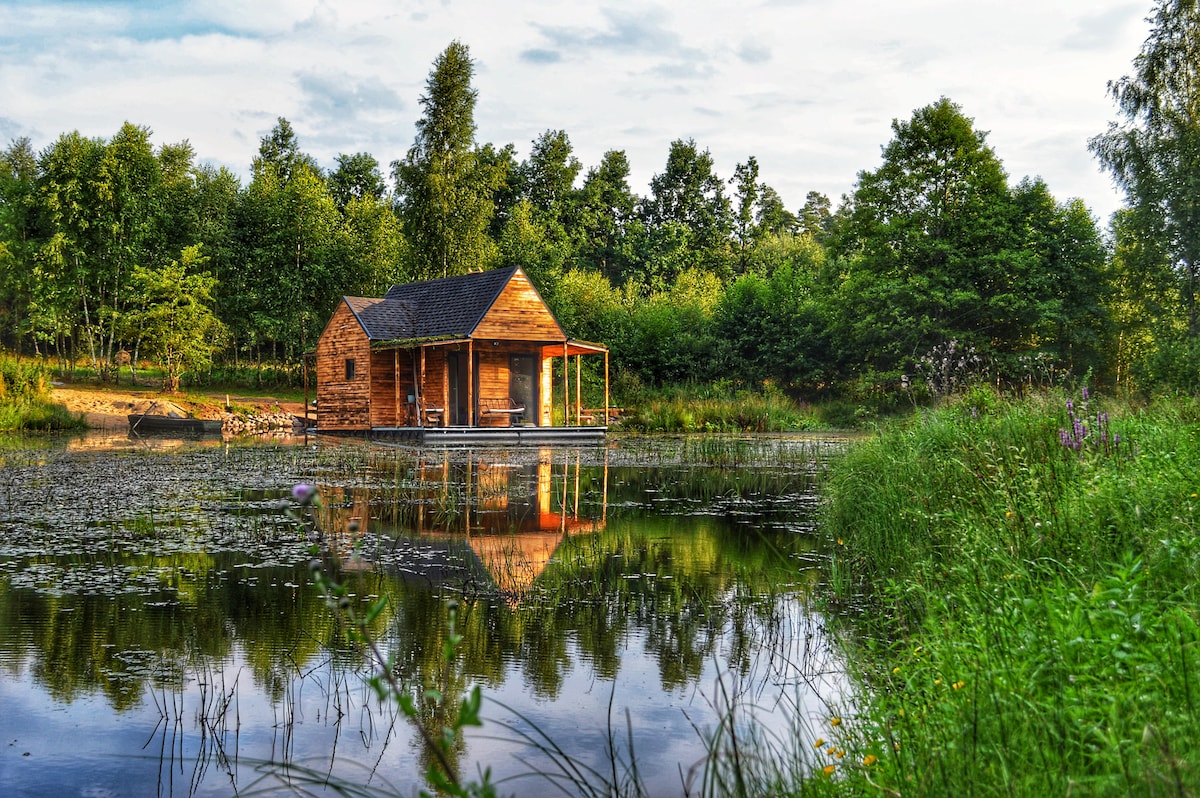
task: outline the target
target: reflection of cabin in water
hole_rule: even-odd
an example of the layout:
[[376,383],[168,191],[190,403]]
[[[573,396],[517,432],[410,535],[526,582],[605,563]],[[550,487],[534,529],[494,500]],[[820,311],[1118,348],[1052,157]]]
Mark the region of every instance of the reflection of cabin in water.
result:
[[[330,531],[329,545],[351,568],[380,568],[412,578],[420,584],[483,580],[509,599],[518,599],[530,590],[562,544],[574,533],[602,531],[606,524],[608,470],[606,465],[593,477],[582,476],[579,462],[555,464],[553,450],[543,450],[534,464],[500,464],[470,455],[465,463],[445,456],[439,461],[423,461],[406,477],[410,488],[399,494],[391,487],[380,491],[367,487],[321,486],[324,504],[322,527]],[[359,548],[355,543],[368,534],[385,544]]]
[[[481,440],[530,443],[603,439],[609,414],[607,347],[569,339],[522,269],[510,268],[393,286],[383,298],[344,297],[324,329],[316,351],[318,431],[368,434],[377,437],[466,443]],[[582,410],[579,357],[595,353],[605,358],[604,410]],[[554,406],[553,362],[562,358],[561,406]],[[570,357],[576,356],[572,397]],[[558,409],[560,426],[554,426]]]

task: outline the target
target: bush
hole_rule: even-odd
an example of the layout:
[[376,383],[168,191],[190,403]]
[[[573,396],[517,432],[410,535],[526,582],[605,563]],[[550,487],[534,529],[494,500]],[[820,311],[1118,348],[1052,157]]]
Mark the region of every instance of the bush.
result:
[[69,413],[65,407],[52,403],[50,389],[51,383],[49,369],[39,361],[24,361],[8,356],[0,356],[0,430],[32,430],[43,431],[84,428],[85,424],[81,415]]

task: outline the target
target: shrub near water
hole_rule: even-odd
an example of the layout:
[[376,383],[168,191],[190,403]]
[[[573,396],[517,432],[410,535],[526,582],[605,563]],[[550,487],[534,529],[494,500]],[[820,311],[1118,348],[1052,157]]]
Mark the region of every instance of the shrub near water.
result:
[[840,725],[838,742],[854,765],[841,768],[843,790],[865,794],[943,795],[1194,795],[1200,788],[1200,589],[1200,541],[1200,429],[1193,404],[1164,403],[1140,412],[1102,404],[1081,396],[950,407],[893,427],[855,448],[831,469],[826,530],[838,600],[855,605],[848,636],[855,676],[865,688],[855,721]]
[[85,426],[81,416],[72,414],[60,405],[54,404],[50,398],[50,379],[48,370],[40,363],[19,360],[9,357],[0,357],[0,430],[37,430],[78,429]]

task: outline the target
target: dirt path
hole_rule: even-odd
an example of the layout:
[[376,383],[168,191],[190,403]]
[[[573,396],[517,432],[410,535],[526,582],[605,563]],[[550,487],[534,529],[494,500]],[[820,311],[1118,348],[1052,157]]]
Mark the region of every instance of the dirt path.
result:
[[[119,429],[128,426],[127,414],[138,412],[145,412],[153,402],[170,402],[199,418],[220,419],[224,410],[225,394],[206,396],[199,400],[193,393],[186,398],[151,390],[104,388],[74,385],[53,387],[52,392],[53,401],[66,406],[69,411],[83,413],[89,426],[98,429]],[[302,417],[305,410],[302,403],[259,397],[250,398],[231,395],[228,401],[237,408],[251,408],[255,415],[283,412]]]

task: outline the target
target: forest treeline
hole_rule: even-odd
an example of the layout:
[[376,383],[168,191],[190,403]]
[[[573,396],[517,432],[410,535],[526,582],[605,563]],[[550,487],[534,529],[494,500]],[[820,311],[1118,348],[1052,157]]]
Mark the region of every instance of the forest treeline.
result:
[[620,391],[694,381],[757,389],[770,385],[803,397],[828,392],[865,395],[902,387],[945,393],[967,378],[1006,384],[1043,383],[1075,375],[1135,389],[1199,389],[1195,265],[1200,236],[1195,214],[1200,168],[1188,155],[1200,140],[1195,94],[1159,56],[1181,57],[1177,41],[1198,39],[1196,23],[1178,19],[1174,0],[1163,0],[1154,34],[1134,61],[1134,74],[1109,85],[1121,117],[1089,144],[1130,198],[1104,231],[1079,199],[1059,200],[1038,177],[1012,181],[974,121],[947,97],[894,121],[879,166],[860,172],[852,193],[834,203],[815,191],[790,210],[749,155],[727,176],[717,174],[711,154],[694,140],[674,140],[645,197],[630,190],[628,158],[615,148],[585,172],[564,130],[547,130],[521,160],[514,145],[479,144],[474,118],[473,62],[467,45],[455,41],[434,61],[413,143],[403,157],[385,166],[369,153],[341,154],[329,171],[319,167],[284,118],[262,139],[246,184],[231,171],[201,163],[189,142],[155,145],[149,129],[128,122],[106,140],[68,132],[40,151],[21,138],[0,153],[0,339],[8,349],[90,366],[101,379],[112,379],[123,363],[152,359],[175,385],[229,366],[299,362],[342,295],[380,296],[390,284],[516,264],[522,265],[572,337],[609,344]]

